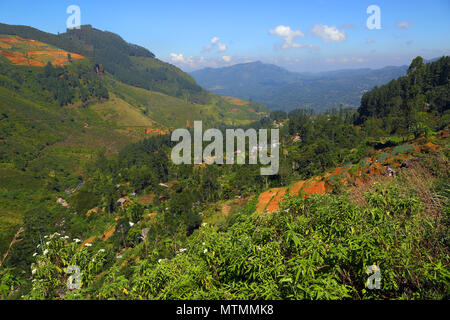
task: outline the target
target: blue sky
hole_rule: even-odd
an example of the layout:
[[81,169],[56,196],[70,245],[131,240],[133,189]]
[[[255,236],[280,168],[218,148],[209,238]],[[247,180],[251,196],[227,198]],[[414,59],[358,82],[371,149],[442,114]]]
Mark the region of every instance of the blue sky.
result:
[[[450,54],[450,0],[408,1],[399,0],[381,1],[377,0],[289,1],[257,1],[177,0],[165,1],[141,0],[117,1],[113,0],[27,1],[0,0],[0,23],[28,25],[51,33],[64,32],[69,15],[65,12],[69,5],[78,5],[81,9],[81,24],[91,24],[96,28],[113,32],[122,36],[126,41],[144,46],[156,54],[159,59],[173,63],[187,71],[208,67],[217,67],[258,60],[279,65],[293,71],[321,71],[362,67],[378,68],[383,66],[408,64],[415,56],[420,55],[427,59]],[[370,15],[365,12],[369,5],[378,5],[381,13],[381,29],[369,30],[365,24]]]

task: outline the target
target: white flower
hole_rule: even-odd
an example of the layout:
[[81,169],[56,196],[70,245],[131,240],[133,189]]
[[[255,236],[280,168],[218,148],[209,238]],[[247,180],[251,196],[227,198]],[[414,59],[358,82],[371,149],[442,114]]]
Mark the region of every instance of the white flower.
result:
[[38,254],[36,253],[34,253],[33,256],[34,257]]
[[203,223],[202,225],[203,227],[207,226],[207,223]]
[[99,252],[104,253],[105,251],[105,249],[100,249]]
[[46,242],[46,245],[49,246],[50,244],[50,242]]
[[206,254],[208,251],[208,249],[204,249],[203,253]]
[[77,238],[72,240],[77,243],[81,242],[81,240]]
[[134,223],[133,222],[129,222],[130,227],[133,227],[134,225]]
[[159,258],[158,263],[161,263],[163,260],[164,259],[160,259]]
[[40,244],[38,244],[37,247],[38,249],[40,246]]
[[46,248],[43,253],[45,256],[48,252],[48,250]]
[[90,247],[93,245],[90,243],[86,243],[85,245],[86,247]]
[[48,238],[48,235],[47,235],[43,237],[45,238],[44,239]]
[[186,248],[182,248],[178,251],[181,253],[187,251],[187,249]]
[[32,269],[32,275],[36,274],[37,270],[36,269]]

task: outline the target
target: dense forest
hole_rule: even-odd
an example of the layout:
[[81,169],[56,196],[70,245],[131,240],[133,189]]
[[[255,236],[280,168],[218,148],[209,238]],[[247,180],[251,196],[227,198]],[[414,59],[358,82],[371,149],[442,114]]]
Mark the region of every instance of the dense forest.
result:
[[393,80],[384,86],[378,87],[363,95],[356,123],[364,123],[369,119],[389,134],[399,134],[413,131],[418,135],[429,129],[429,125],[436,126],[440,129],[444,128],[449,116],[448,112],[450,104],[449,62],[450,58],[447,56],[426,65],[421,57],[415,58],[408,69],[406,76]]
[[[450,278],[448,244],[449,224],[448,140],[444,134],[449,125],[449,57],[427,64],[419,57],[412,62],[407,75],[366,93],[357,112],[342,107],[320,114],[307,110],[277,111],[248,126],[254,128],[280,128],[282,146],[279,174],[269,177],[259,176],[259,165],[200,166],[175,165],[168,159],[173,145],[168,135],[154,136],[128,145],[115,154],[98,153],[87,161],[77,179],[69,181],[76,188],[67,192],[65,183],[54,181],[45,185],[46,190],[63,198],[70,205],[62,206],[50,199],[24,213],[23,228],[14,236],[0,268],[0,296],[5,299],[438,299],[447,298]],[[402,170],[394,177],[384,176],[363,189],[336,181],[327,194],[286,194],[280,201],[280,209],[271,213],[256,213],[260,194],[271,188],[280,188],[302,179],[324,178],[327,172],[341,166],[360,168],[368,157],[383,159],[386,148],[408,155],[409,144],[437,146],[417,149],[418,156],[402,158]],[[48,98],[63,106],[74,96],[101,99],[107,97],[107,92],[87,71],[76,76],[69,71],[47,66],[31,81],[9,69],[1,72],[42,90]],[[367,270],[373,263],[381,267],[383,283],[381,290],[366,289]],[[81,270],[81,289],[67,290],[68,267],[76,265]],[[234,210],[224,214],[217,206],[226,203],[236,204]],[[56,85],[54,77],[65,79]],[[9,82],[1,86],[15,86]],[[89,93],[81,93],[84,87]]]

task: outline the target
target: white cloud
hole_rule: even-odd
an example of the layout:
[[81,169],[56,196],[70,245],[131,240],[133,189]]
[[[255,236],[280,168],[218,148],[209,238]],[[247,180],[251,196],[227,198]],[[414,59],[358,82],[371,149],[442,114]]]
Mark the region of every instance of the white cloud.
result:
[[185,62],[185,60],[183,56],[183,54],[179,53],[181,54],[172,53],[170,54],[171,58],[171,61],[174,62]]
[[396,28],[401,29],[408,29],[413,23],[413,21],[407,22],[399,21],[396,26]]
[[219,38],[215,36],[215,38],[214,36],[211,40],[211,43],[214,45],[221,39]]
[[225,44],[219,43],[218,46],[218,51],[221,52],[225,52],[227,49],[227,45]]
[[227,61],[227,63],[231,61],[231,57],[229,56],[223,56],[222,58],[226,63]]
[[284,49],[292,48],[313,47],[311,44],[302,44],[294,42],[294,39],[298,37],[305,37],[305,35],[299,30],[293,30],[288,26],[280,25],[273,29],[269,30],[270,34],[275,35],[284,39],[284,43],[281,48]]
[[321,25],[317,24],[311,29],[311,33],[316,36],[321,38],[326,42],[341,42],[347,39],[347,37],[344,31],[342,31],[338,30],[336,26],[329,27],[326,25]]
[[227,45],[219,42],[220,40],[220,38],[216,36],[214,36],[210,41],[211,44],[209,44],[203,47],[203,50],[207,52],[209,52],[213,50],[213,49],[217,47],[217,51],[220,52],[224,52],[228,49]]
[[204,61],[204,57],[198,57],[194,58],[194,57],[185,58],[182,53],[178,54],[174,53],[171,53],[170,56],[171,56],[170,60],[175,64],[182,65],[187,65],[191,67],[192,68],[196,67],[198,64],[203,62]]

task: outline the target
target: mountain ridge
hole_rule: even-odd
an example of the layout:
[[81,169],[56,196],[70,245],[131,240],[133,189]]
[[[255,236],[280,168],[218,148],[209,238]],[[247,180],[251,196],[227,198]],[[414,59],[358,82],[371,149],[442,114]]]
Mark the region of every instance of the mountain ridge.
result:
[[229,67],[201,69],[190,73],[199,84],[205,88],[222,95],[229,95],[265,104],[272,109],[277,109],[288,111],[299,108],[312,108],[319,112],[338,107],[342,104],[347,107],[357,108],[363,93],[378,85],[381,85],[406,73],[407,66],[388,66],[378,69],[363,68],[359,69],[345,69],[325,72],[313,73],[292,72],[276,65],[258,62],[238,64]]

